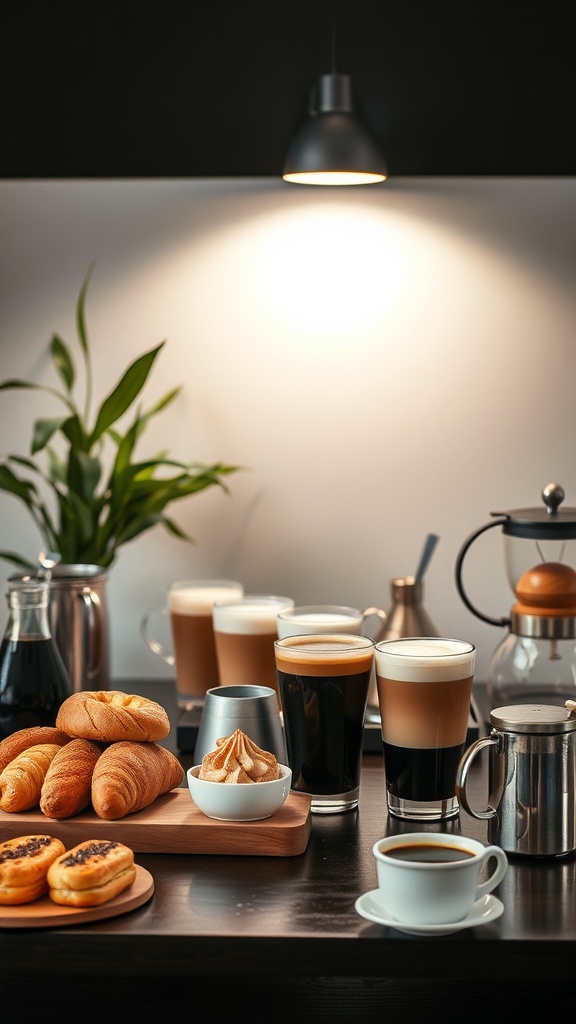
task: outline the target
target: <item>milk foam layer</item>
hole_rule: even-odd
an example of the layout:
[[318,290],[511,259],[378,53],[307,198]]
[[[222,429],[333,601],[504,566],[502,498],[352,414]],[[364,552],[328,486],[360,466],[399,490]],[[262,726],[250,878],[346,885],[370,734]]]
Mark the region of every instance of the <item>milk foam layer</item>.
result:
[[171,612],[183,615],[211,615],[215,601],[232,601],[242,599],[243,589],[241,585],[219,585],[196,587],[192,584],[188,587],[184,587],[168,591],[168,607]]
[[315,624],[323,628],[328,625],[332,625],[337,627],[348,624],[352,621],[356,621],[345,615],[341,614],[320,613],[314,614],[311,613],[295,616],[290,620],[297,624]]
[[465,678],[473,675],[475,662],[475,647],[467,642],[448,639],[411,638],[393,641],[386,641],[377,645],[375,653],[377,674],[382,677],[421,683],[426,683]]
[[282,638],[301,633],[306,635],[316,633],[333,633],[331,632],[354,634],[360,632],[363,620],[360,612],[356,615],[335,612],[319,611],[278,617],[278,637]]
[[213,609],[213,616],[214,630],[220,633],[241,634],[255,634],[270,633],[276,635],[277,625],[277,615],[280,610],[287,607],[293,607],[294,602],[286,597],[248,597],[230,604],[216,603]]

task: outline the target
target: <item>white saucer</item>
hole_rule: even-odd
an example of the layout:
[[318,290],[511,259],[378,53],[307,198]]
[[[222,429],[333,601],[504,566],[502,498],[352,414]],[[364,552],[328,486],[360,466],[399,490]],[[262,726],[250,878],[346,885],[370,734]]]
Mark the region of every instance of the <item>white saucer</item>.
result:
[[445,924],[405,924],[386,914],[386,911],[379,899],[379,890],[374,890],[359,897],[355,903],[355,909],[359,915],[368,920],[379,924],[388,926],[409,934],[420,935],[445,935],[469,928],[485,924],[498,918],[503,912],[504,906],[500,900],[490,894],[485,895],[475,902],[468,915],[461,921]]

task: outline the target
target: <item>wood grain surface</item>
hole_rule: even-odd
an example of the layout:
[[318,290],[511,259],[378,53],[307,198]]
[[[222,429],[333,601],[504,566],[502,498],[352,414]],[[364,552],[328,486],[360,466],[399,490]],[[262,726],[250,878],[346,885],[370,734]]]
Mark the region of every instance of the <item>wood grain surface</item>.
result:
[[285,857],[299,855],[306,849],[311,829],[309,796],[290,793],[283,807],[269,818],[252,822],[226,822],[208,818],[194,804],[187,789],[179,788],[161,797],[141,811],[113,821],[99,818],[92,809],[69,819],[49,819],[38,810],[18,813],[0,812],[0,842],[25,835],[46,834],[60,838],[68,849],[87,839],[107,839],[120,842],[130,847],[135,853],[218,854]]

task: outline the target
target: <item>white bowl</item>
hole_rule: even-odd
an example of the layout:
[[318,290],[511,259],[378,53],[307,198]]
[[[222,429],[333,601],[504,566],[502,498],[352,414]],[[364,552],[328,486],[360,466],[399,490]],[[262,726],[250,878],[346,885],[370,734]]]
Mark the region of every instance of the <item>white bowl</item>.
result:
[[187,776],[189,791],[193,801],[203,813],[212,818],[233,821],[251,821],[270,817],[283,805],[290,792],[292,776],[291,768],[278,763],[280,775],[278,779],[265,782],[245,783],[221,783],[202,780],[197,777],[202,765],[194,766],[187,771]]

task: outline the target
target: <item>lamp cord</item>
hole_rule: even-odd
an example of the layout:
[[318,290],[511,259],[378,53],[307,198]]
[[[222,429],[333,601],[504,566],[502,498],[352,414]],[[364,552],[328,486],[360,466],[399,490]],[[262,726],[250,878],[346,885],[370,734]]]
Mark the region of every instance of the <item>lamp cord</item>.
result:
[[331,37],[331,61],[332,65],[331,70],[333,74],[337,73],[337,40],[338,0],[332,0],[332,14]]

